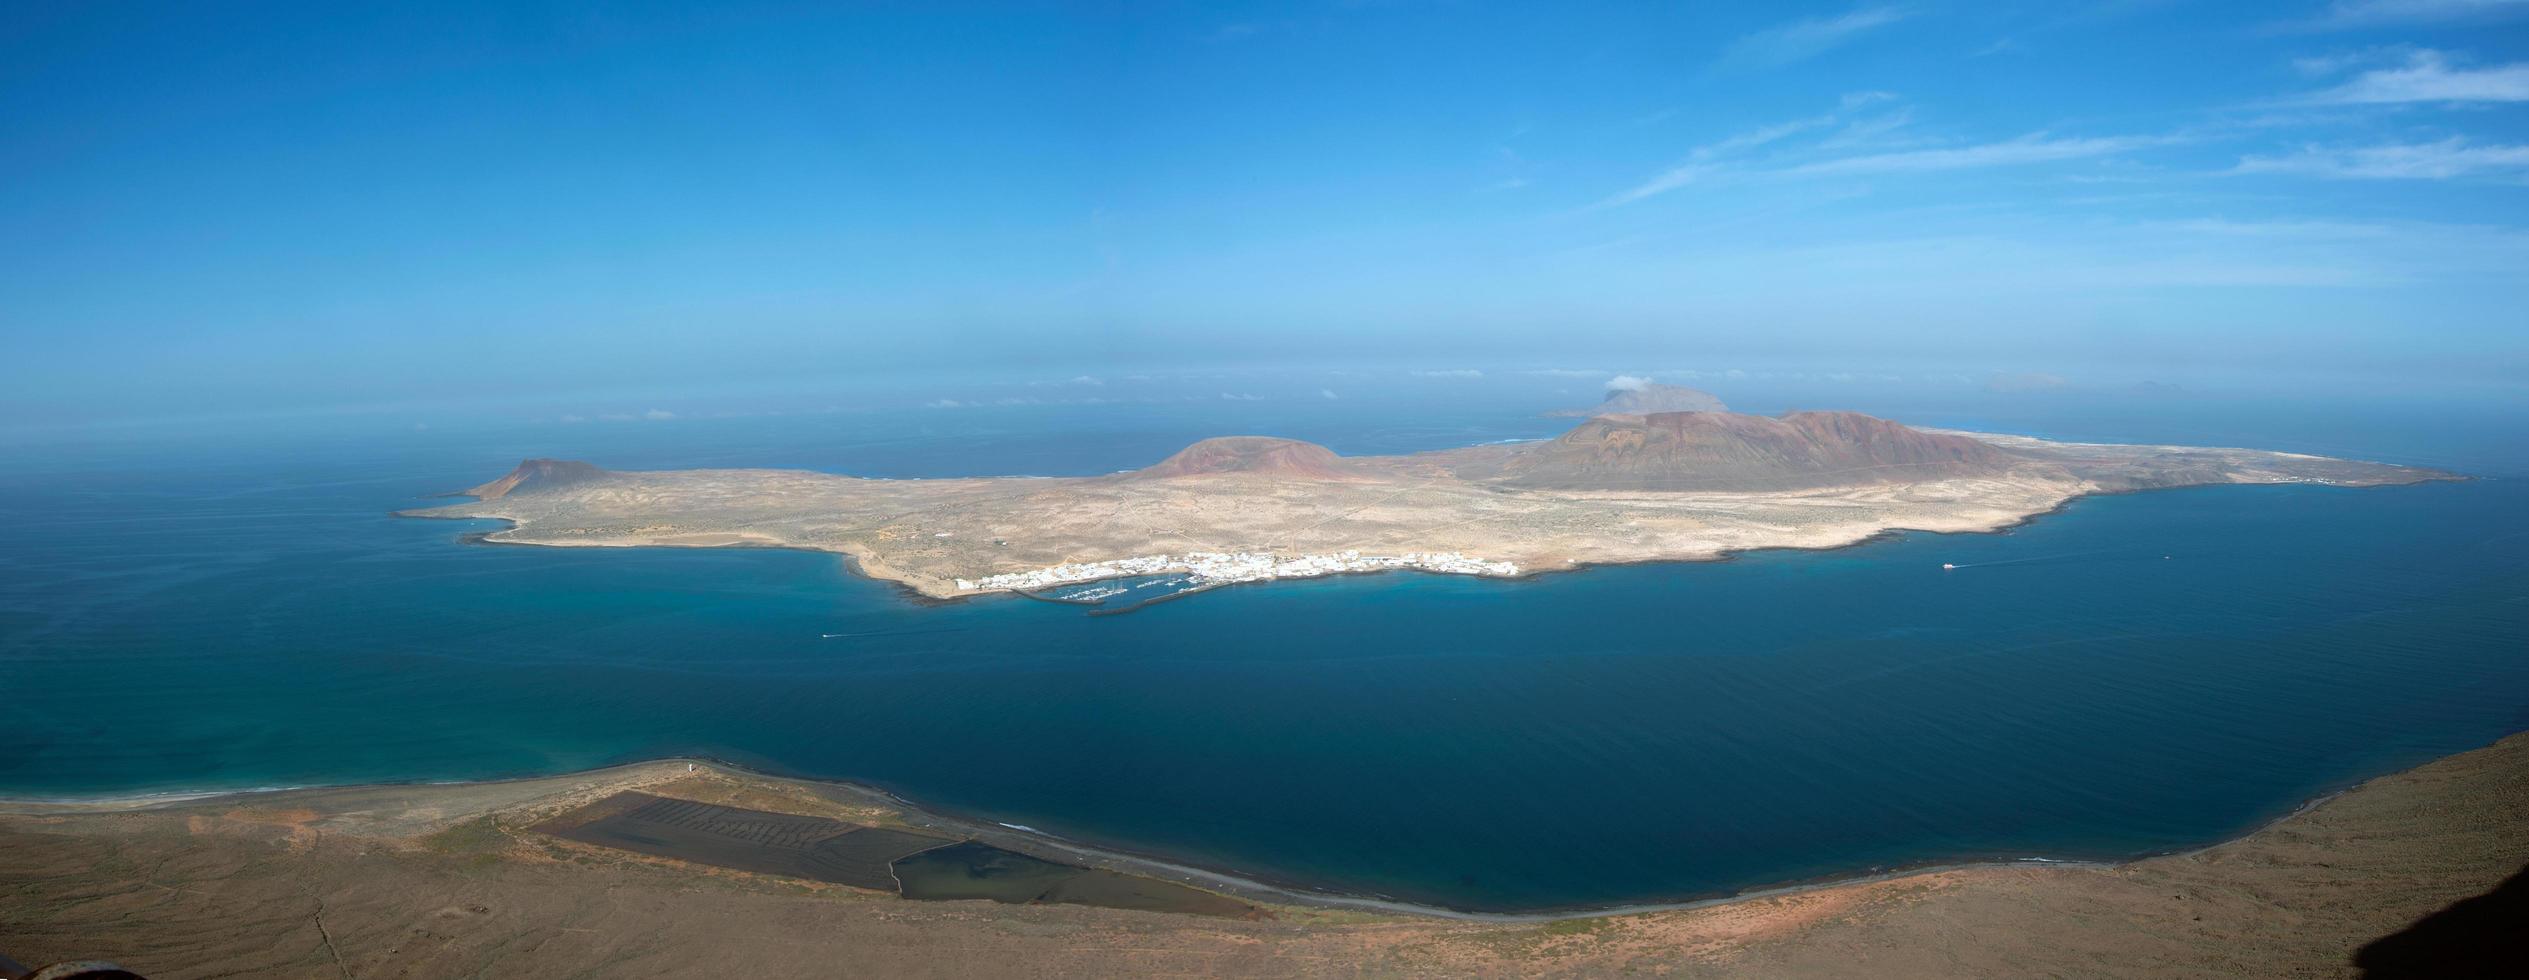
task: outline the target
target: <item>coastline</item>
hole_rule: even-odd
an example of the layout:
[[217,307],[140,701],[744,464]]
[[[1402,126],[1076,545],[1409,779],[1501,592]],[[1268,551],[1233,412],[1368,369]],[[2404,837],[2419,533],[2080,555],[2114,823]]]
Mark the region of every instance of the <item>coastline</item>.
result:
[[800,788],[832,800],[885,807],[908,825],[957,835],[1029,856],[1179,883],[1265,905],[1471,923],[1538,924],[1707,909],[1950,873],[2001,870],[2121,870],[2160,860],[2192,858],[2258,837],[2369,786],[2515,741],[2529,745],[2529,727],[2484,743],[2387,771],[2351,777],[2237,833],[2197,845],[2109,858],[2002,857],[1949,857],[1756,885],[1723,894],[1698,894],[1598,905],[1488,911],[1408,901],[1256,873],[1212,868],[1191,859],[1114,844],[1079,841],[975,813],[919,802],[873,782],[779,775],[714,758],[682,756],[620,763],[572,772],[465,780],[395,781],[239,789],[175,790],[81,798],[0,797],[0,816],[43,817],[141,813],[217,805],[273,810],[309,797],[532,789],[553,784],[596,782],[685,766],[746,781]]

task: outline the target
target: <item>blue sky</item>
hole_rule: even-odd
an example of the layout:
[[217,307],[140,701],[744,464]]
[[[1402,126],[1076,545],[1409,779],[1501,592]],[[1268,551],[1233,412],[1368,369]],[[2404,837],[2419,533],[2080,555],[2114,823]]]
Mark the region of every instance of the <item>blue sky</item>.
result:
[[49,425],[210,412],[283,412],[691,383],[801,385],[889,373],[1130,371],[1157,365],[1376,361],[1403,365],[1703,363],[1802,358],[1857,367],[1944,362],[2137,377],[2188,370],[2331,373],[2396,385],[2518,388],[2529,363],[2529,0],[2309,0],[2305,2],[1925,3],[1811,5],[1358,3],[807,6],[619,4],[10,5],[0,26],[0,425]]

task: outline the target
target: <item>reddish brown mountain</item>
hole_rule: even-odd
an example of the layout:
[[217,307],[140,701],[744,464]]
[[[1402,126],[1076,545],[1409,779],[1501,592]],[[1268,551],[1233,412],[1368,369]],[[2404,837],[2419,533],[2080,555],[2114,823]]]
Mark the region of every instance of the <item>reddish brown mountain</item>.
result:
[[1718,412],[1593,417],[1557,439],[1521,446],[1484,472],[1464,474],[1515,486],[1554,489],[1635,490],[1781,490],[2001,474],[2022,461],[1990,444],[1964,437],[1921,432],[1893,422],[1851,412],[1792,412],[1777,418]]
[[1307,480],[1345,480],[1357,478],[1352,465],[1327,448],[1302,441],[1260,436],[1233,436],[1206,439],[1193,444],[1153,466],[1131,473],[1132,477],[1160,479],[1222,474],[1249,474]]
[[586,462],[552,459],[527,459],[508,474],[496,480],[462,491],[462,495],[472,496],[482,500],[492,500],[515,493],[528,492],[590,481],[608,476],[607,471]]

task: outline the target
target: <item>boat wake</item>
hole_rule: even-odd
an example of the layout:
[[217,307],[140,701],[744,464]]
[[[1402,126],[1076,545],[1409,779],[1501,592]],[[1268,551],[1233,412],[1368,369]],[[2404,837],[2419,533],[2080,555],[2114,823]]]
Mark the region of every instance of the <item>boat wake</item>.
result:
[[[1943,563],[1940,568],[1951,571],[1978,568],[2027,565],[2069,563],[2086,560],[2099,559],[2103,556],[2114,556],[2105,560],[2145,558],[2149,555],[2121,555],[2112,551],[2090,551],[2077,553],[1966,563]],[[2159,556],[2159,560],[2170,560],[2175,556],[2164,554]]]

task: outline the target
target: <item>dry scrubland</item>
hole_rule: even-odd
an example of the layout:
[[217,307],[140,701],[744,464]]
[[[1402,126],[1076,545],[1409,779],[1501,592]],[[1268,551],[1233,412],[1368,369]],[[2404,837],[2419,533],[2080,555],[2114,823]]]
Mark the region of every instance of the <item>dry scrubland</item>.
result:
[[[1150,974],[1261,976],[1717,975],[1779,977],[2020,976],[2338,976],[2396,962],[2413,940],[2364,947],[2501,883],[2529,861],[2529,734],[2369,783],[2230,844],[2116,867],[2014,865],[1939,871],[1680,910],[1561,920],[1472,922],[1272,904],[1251,920],[1082,907],[912,901],[855,888],[687,865],[559,839],[528,828],[623,790],[884,826],[938,828],[937,821],[845,787],[776,780],[671,761],[575,776],[490,784],[293,791],[129,809],[15,805],[0,813],[0,949],[29,962],[88,955],[115,958],[154,977],[747,976],[1112,976]],[[2520,954],[2518,929],[2491,933]]]

